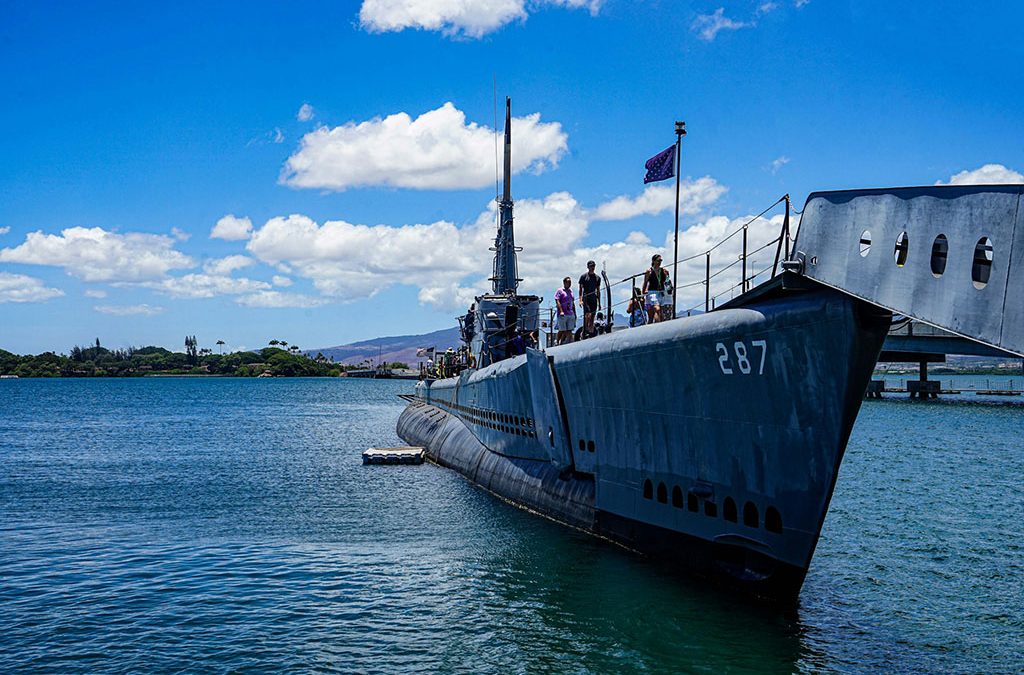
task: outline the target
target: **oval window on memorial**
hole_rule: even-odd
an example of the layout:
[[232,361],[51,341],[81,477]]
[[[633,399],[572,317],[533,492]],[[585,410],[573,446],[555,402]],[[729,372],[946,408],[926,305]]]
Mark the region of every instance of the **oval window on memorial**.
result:
[[992,240],[987,237],[982,237],[977,243],[975,248],[972,267],[972,277],[973,285],[978,289],[984,288],[988,283],[990,278],[993,259],[993,245]]
[[903,267],[906,263],[909,251],[909,238],[906,232],[904,230],[897,238],[894,250],[894,257],[897,267]]
[[869,230],[864,230],[860,238],[859,247],[860,257],[866,257],[870,251],[872,241],[871,238],[871,234]]
[[944,234],[939,234],[934,240],[931,253],[931,272],[935,278],[940,278],[944,273],[946,266],[948,255],[948,240]]

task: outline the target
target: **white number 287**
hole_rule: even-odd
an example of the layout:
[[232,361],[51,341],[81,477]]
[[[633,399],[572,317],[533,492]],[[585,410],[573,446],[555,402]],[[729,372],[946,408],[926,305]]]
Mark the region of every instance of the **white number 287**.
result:
[[[743,374],[750,374],[753,368],[747,346],[743,341],[735,341],[732,346],[732,350],[739,372]],[[723,374],[729,375],[734,374],[730,352],[725,344],[719,342],[715,345],[718,356],[718,363]],[[767,342],[763,340],[752,340],[751,346],[760,350],[757,374],[763,375],[765,360],[767,349]]]

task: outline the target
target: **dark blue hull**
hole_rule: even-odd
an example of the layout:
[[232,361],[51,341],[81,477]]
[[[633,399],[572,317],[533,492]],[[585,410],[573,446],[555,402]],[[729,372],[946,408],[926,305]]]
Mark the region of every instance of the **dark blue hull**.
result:
[[421,383],[397,427],[405,442],[424,446],[432,460],[458,471],[496,495],[531,510],[761,597],[788,602],[797,596],[818,539],[846,444],[889,323],[889,315],[840,293],[817,287],[786,291],[778,279],[749,294],[742,304],[698,317],[680,319],[516,357],[452,379]]

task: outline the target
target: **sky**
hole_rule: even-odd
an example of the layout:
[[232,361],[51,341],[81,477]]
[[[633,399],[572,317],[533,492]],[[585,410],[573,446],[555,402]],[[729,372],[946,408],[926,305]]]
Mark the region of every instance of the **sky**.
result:
[[[702,304],[703,251],[788,193],[797,213],[811,191],[944,183],[1024,182],[1024,77],[1023,6],[1012,3],[782,1],[766,2],[639,0],[366,0],[362,2],[64,3],[0,2],[0,348],[18,353],[63,352],[99,338],[106,347],[157,345],[182,350],[185,335],[197,335],[200,346],[255,349],[279,338],[308,350],[386,335],[416,334],[447,327],[488,284],[495,224],[495,130],[501,132],[504,96],[512,97],[515,223],[523,290],[551,298],[563,275],[579,276],[590,258],[614,280],[642,271],[655,251],[672,261],[674,182],[643,184],[645,160],[674,143],[674,121],[683,119],[680,257],[700,256],[678,268],[682,303]],[[780,204],[750,224],[751,249],[777,236],[784,210]],[[735,266],[716,277],[711,293],[727,299],[738,276]],[[738,236],[714,253],[715,271],[736,260]],[[753,272],[772,262],[770,246],[750,262]]]

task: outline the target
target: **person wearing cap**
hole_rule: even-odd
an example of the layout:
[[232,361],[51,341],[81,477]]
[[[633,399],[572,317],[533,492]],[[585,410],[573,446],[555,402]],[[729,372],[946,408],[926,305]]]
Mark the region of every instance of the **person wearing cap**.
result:
[[649,323],[661,322],[661,306],[664,302],[666,286],[669,279],[669,274],[667,270],[661,267],[662,257],[659,253],[652,256],[652,266],[645,272],[642,291],[645,298],[648,315]]
[[583,337],[589,337],[595,334],[594,325],[595,314],[601,308],[600,295],[601,279],[595,272],[596,263],[592,260],[587,262],[587,271],[579,279],[579,301],[584,313]]

